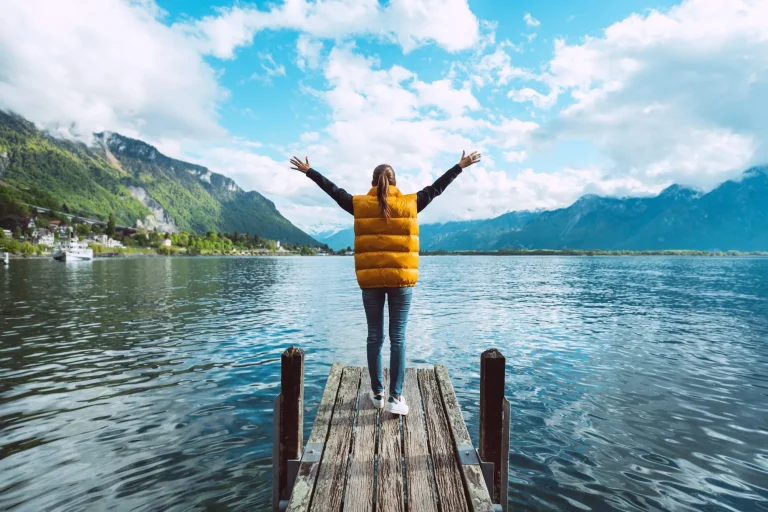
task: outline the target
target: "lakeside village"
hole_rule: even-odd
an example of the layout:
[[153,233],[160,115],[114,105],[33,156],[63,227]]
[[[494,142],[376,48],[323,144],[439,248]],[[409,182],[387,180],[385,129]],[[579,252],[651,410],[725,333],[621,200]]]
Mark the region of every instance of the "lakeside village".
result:
[[129,255],[284,255],[339,255],[352,254],[351,249],[336,252],[326,246],[313,247],[282,243],[278,241],[262,238],[257,235],[235,233],[227,234],[210,232],[205,235],[183,232],[170,233],[154,230],[116,226],[114,216],[104,222],[64,215],[33,207],[29,216],[3,219],[0,223],[0,251],[23,257],[50,256],[61,259],[68,255],[87,254],[83,259]]

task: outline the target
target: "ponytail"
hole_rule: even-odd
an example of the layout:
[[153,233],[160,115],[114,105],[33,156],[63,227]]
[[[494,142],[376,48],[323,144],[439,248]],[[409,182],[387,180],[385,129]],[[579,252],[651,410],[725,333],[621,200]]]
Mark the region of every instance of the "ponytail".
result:
[[389,180],[385,173],[380,173],[377,188],[377,194],[381,215],[387,219],[391,218],[391,207],[387,200],[389,185]]
[[377,197],[380,209],[381,216],[387,219],[391,218],[391,207],[388,201],[389,185],[395,185],[395,173],[391,166],[384,164],[378,166],[374,169],[372,185],[376,186],[377,190]]

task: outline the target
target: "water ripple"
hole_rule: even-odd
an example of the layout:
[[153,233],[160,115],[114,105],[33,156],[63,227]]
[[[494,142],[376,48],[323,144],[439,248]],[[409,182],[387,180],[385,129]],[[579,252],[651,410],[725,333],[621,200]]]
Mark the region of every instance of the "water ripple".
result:
[[[350,258],[151,258],[64,265],[42,260],[14,261],[0,276],[0,509],[43,510],[187,510],[191,508],[268,509],[271,501],[272,400],[279,389],[280,353],[292,344],[307,351],[305,435],[309,430],[331,363],[364,364],[365,320]],[[497,346],[508,357],[507,394],[513,410],[510,464],[510,504],[517,510],[768,510],[768,259],[485,257],[424,257],[408,330],[409,365],[448,364],[473,440],[477,441],[479,353]]]

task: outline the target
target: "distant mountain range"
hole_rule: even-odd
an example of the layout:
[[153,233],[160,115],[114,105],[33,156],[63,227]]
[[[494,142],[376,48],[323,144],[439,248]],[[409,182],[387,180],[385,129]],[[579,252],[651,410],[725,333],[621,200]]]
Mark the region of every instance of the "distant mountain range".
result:
[[[585,195],[568,207],[550,211],[527,211],[507,213],[493,219],[422,225],[420,229],[421,250],[491,250],[507,248],[551,249],[654,250],[674,249],[763,251],[768,250],[768,167],[754,167],[743,173],[739,179],[727,181],[706,194],[678,185],[672,185],[654,197],[632,198],[616,198]],[[352,228],[339,231],[329,236],[318,236],[318,240],[337,250],[354,244]]]
[[[520,229],[528,222],[535,218],[540,212],[522,211],[520,212],[509,212],[493,219],[427,224],[420,225],[420,246],[422,250],[491,250],[495,249],[499,238],[503,235]],[[336,250],[354,246],[354,232],[352,228],[333,231],[325,231],[314,235],[317,240]]]
[[104,219],[114,213],[119,225],[133,226],[137,225],[167,231],[242,233],[256,234],[265,238],[306,245],[318,245],[316,241],[283,217],[272,202],[256,191],[245,192],[233,181],[204,167],[169,158],[147,143],[114,133],[96,134],[92,145],[60,139],[38,130],[32,123],[17,115],[0,111],[0,182],[32,192],[49,202],[55,197],[56,207],[66,206],[71,211]]

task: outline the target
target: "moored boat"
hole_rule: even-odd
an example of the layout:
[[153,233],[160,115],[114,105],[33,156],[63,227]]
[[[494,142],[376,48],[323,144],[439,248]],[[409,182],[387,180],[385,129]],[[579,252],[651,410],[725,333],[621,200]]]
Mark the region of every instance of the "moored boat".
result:
[[63,242],[54,249],[53,258],[59,261],[85,261],[93,259],[93,250],[85,242],[81,242],[75,239]]
[[5,265],[9,264],[9,253],[5,252],[0,252],[0,265]]

